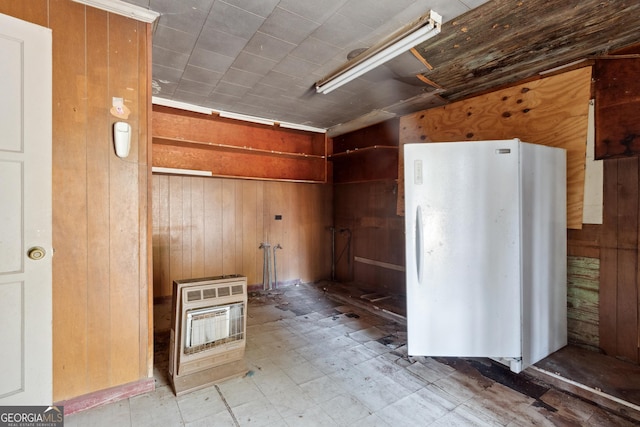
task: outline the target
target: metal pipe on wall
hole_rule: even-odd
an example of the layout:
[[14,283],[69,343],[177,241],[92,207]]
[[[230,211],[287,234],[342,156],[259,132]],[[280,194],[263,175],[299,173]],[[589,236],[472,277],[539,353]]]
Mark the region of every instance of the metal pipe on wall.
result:
[[272,289],[271,275],[270,260],[270,249],[271,245],[264,242],[260,244],[259,249],[263,249],[263,290],[268,290]]
[[277,271],[276,254],[276,250],[279,249],[283,249],[281,245],[278,243],[273,249],[273,258],[274,278],[274,288],[277,289],[278,282],[277,281]]

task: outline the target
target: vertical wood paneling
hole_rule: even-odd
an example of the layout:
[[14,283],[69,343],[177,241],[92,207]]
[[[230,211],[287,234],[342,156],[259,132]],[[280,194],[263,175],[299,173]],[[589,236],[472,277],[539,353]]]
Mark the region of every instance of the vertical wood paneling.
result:
[[221,249],[222,259],[222,274],[236,274],[235,253],[235,229],[236,225],[235,196],[235,182],[232,180],[223,180],[222,185],[222,202],[221,206],[222,226],[222,245]]
[[603,229],[601,239],[600,259],[601,273],[599,327],[600,347],[608,354],[615,354],[617,345],[616,331],[617,327],[616,312],[617,290],[617,267],[618,263],[617,242],[618,173],[618,160],[609,160],[604,162],[604,185]]
[[166,289],[171,289],[170,268],[170,214],[169,210],[170,204],[169,177],[154,175],[153,177],[154,183],[152,192],[154,195],[153,207],[154,211],[153,220],[154,228],[152,241],[154,246],[154,255],[153,259],[154,271],[154,297],[167,295]]
[[88,269],[91,273],[88,281],[87,309],[89,313],[87,327],[87,348],[88,354],[87,381],[97,389],[110,387],[111,362],[110,355],[110,307],[104,303],[110,300],[110,242],[102,236],[102,231],[110,229],[109,205],[111,200],[104,195],[109,193],[110,180],[109,163],[111,148],[109,135],[111,131],[109,116],[104,107],[105,99],[108,99],[109,86],[101,83],[108,80],[108,58],[107,54],[108,40],[107,32],[108,13],[90,8],[87,11],[87,26],[95,30],[87,33],[87,51],[92,53],[87,57],[87,68],[88,76],[87,93],[88,115],[94,118],[91,126],[87,127],[87,171],[87,198],[88,244],[91,254],[87,259]]
[[[263,277],[263,251],[259,249],[260,242],[267,242],[274,246],[279,242],[283,248],[277,252],[278,282],[312,281],[328,278],[330,273],[330,235],[327,229],[331,223],[331,187],[323,184],[303,184],[299,183],[154,175],[153,198],[159,206],[159,216],[154,218],[154,247],[162,248],[162,242],[167,241],[169,258],[154,258],[154,271],[168,271],[161,285],[155,287],[155,298],[170,296],[172,291],[171,284],[173,280],[193,277],[212,276],[227,274],[241,274],[247,276],[249,285],[261,285]],[[185,276],[188,270],[184,264],[191,263],[204,250],[204,273],[198,273],[191,269],[191,276]],[[163,225],[167,222],[162,213],[165,209],[172,213],[167,228]],[[163,180],[168,182],[169,191],[163,193]],[[190,232],[191,239],[182,239],[181,234]],[[203,217],[204,223],[203,232],[197,231]],[[191,200],[189,209],[183,208],[187,199]],[[282,215],[283,220],[274,220],[277,214]],[[182,183],[188,180],[192,183],[188,186]],[[202,202],[194,202],[202,196]]]
[[53,30],[53,187],[53,244],[56,254],[53,260],[53,369],[54,399],[81,395],[87,391],[87,290],[89,274],[87,260],[88,253],[87,208],[87,149],[86,142],[87,114],[86,101],[85,7],[69,1],[51,3],[50,16],[50,26]]
[[[111,369],[111,379],[113,384],[125,384],[139,379],[140,341],[139,323],[141,319],[140,306],[140,217],[139,206],[140,194],[138,170],[139,116],[138,81],[139,77],[138,62],[138,22],[118,15],[109,14],[108,27],[109,38],[108,53],[109,68],[108,84],[110,95],[121,97],[131,113],[127,121],[132,126],[131,151],[126,160],[114,156],[110,156],[110,226],[109,230],[111,273],[110,277]],[[111,97],[103,100],[108,108],[111,108]]]
[[627,158],[616,160],[605,160],[604,165],[604,204],[603,227],[601,238],[600,262],[601,266],[599,327],[600,345],[607,354],[629,360],[637,363],[640,333],[638,325],[639,312],[638,283],[638,223],[640,219],[640,212],[638,208],[638,158]]
[[400,294],[405,293],[405,279],[404,272],[353,261],[355,256],[370,260],[404,266],[404,219],[396,215],[395,204],[397,189],[395,181],[383,180],[379,181],[334,185],[334,223],[337,229],[349,229],[351,233],[351,245],[348,249],[348,233],[336,233],[336,277],[342,281],[354,281],[369,289]]
[[4,1],[0,2],[0,13],[11,16],[46,27],[49,27],[49,21],[48,6],[49,0],[32,0],[28,1],[18,0],[12,1]]
[[182,192],[182,228],[183,232],[181,236],[182,240],[182,248],[181,253],[182,255],[183,277],[194,277],[192,273],[192,238],[194,223],[193,213],[191,208],[192,204],[192,198],[193,194],[191,185],[192,179],[188,177],[186,177],[181,180]]
[[190,230],[192,251],[191,258],[191,273],[192,277],[204,277],[204,267],[205,263],[204,256],[204,180],[198,179],[191,179],[191,215],[192,221]]
[[165,284],[165,289],[171,289],[171,282],[177,278],[184,278],[183,270],[184,270],[182,253],[183,249],[182,243],[185,232],[183,225],[183,189],[182,182],[185,178],[169,179],[169,268],[170,272],[169,283]]
[[243,206],[244,202],[242,181],[235,181],[235,211],[237,215],[235,219],[235,224],[234,229],[235,233],[234,240],[234,250],[233,256],[235,263],[232,271],[236,272],[240,271],[244,271],[243,266],[243,249],[244,245],[243,236],[244,231],[243,224]]
[[[213,276],[223,274],[222,251],[223,241],[222,208],[221,210],[222,190],[222,180],[207,179],[204,184],[205,188],[204,200],[205,212],[205,276]],[[172,288],[170,287],[164,290],[164,295],[171,295]]]
[[617,356],[634,362],[638,362],[638,295],[637,291],[638,229],[639,212],[638,207],[638,157],[619,159],[618,170],[618,187],[620,195],[618,199],[618,274],[617,309]]
[[153,328],[153,266],[151,254],[153,249],[152,238],[152,224],[151,157],[151,95],[152,69],[151,54],[152,26],[138,22],[138,31],[145,36],[140,39],[138,56],[139,66],[139,91],[140,123],[138,128],[139,140],[138,149],[139,153],[140,223],[140,238],[139,242],[141,259],[140,270],[140,312],[142,317],[146,312],[146,321],[141,319],[139,327],[141,337],[140,374],[141,378],[153,376],[154,353]]
[[247,282],[253,284],[261,282],[262,278],[257,276],[256,266],[260,237],[257,227],[257,215],[259,211],[257,201],[257,186],[248,181],[242,181],[242,224],[241,228],[242,232],[242,246],[243,250],[241,259],[242,263],[240,271],[247,272]]

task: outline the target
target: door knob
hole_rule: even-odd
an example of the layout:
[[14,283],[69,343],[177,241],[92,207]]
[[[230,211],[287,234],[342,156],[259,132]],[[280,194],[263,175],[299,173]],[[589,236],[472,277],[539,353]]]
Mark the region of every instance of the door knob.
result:
[[45,257],[46,252],[44,248],[37,246],[34,247],[30,248],[27,253],[28,257],[33,260],[39,260]]

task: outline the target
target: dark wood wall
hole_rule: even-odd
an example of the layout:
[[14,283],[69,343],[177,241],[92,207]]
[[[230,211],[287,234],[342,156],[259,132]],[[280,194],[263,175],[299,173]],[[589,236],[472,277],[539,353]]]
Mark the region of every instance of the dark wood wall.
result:
[[355,283],[363,288],[389,293],[405,293],[404,260],[404,220],[395,211],[398,189],[397,177],[399,121],[395,119],[336,137],[333,141],[333,152],[329,158],[333,167],[334,195],[335,259],[335,276],[338,281]]
[[638,233],[640,220],[639,199],[639,157],[604,160],[604,213],[602,231],[600,241],[600,323],[599,327],[600,347],[608,354],[637,363],[639,359],[638,349],[640,345],[639,316],[639,293],[640,283],[638,279],[639,258]]
[[[5,0],[0,3],[0,12],[52,29],[53,41],[53,244],[55,251],[53,262],[53,397],[56,402],[121,385],[142,381],[152,387],[154,383],[146,381],[152,370],[152,341],[149,333],[150,295],[148,284],[150,273],[149,193],[150,165],[149,159],[150,63],[150,25],[95,9],[67,0]],[[122,97],[131,114],[126,120],[132,127],[132,148],[127,160],[115,156],[112,139],[112,124],[118,119],[110,113],[113,97]]]

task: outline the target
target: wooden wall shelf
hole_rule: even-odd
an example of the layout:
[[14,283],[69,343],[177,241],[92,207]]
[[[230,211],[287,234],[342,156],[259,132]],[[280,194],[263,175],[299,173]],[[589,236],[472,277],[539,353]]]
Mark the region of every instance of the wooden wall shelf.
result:
[[241,146],[217,143],[211,142],[197,141],[175,138],[163,138],[157,137],[153,139],[153,143],[166,145],[188,147],[196,147],[228,152],[245,153],[270,156],[275,156],[291,158],[323,159],[327,158],[323,155],[318,155],[306,153],[289,152],[256,148],[248,146]]
[[377,151],[375,150],[382,151],[399,151],[397,146],[373,145],[368,147],[358,148],[353,149],[342,152],[335,153],[328,156],[329,160],[336,158],[343,157],[352,156],[361,154],[365,154],[368,152]]
[[158,106],[154,106],[152,116],[153,147],[152,162],[154,167],[161,167],[210,171],[214,176],[250,179],[324,183],[328,181],[327,152],[327,138],[325,134],[286,129],[274,126],[246,123],[241,121]]

